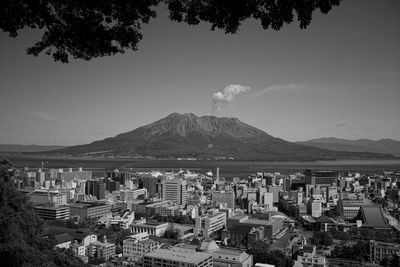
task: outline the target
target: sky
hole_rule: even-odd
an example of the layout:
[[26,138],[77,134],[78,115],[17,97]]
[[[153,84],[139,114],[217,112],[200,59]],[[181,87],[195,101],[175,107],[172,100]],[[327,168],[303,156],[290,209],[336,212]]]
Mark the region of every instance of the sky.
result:
[[72,145],[84,144],[126,132],[160,119],[174,112],[225,117],[235,117],[272,135],[290,141],[301,141],[323,137],[333,137],[349,139],[369,138],[375,140],[386,138],[400,140],[400,48],[400,0],[344,0],[340,6],[334,8],[327,16],[316,12],[309,27],[305,30],[300,29],[297,22],[285,26],[279,31],[263,30],[259,23],[253,20],[246,21],[236,34],[231,35],[219,30],[210,31],[210,25],[205,23],[195,26],[170,21],[162,7],[158,11],[158,17],[142,27],[143,39],[139,44],[138,51],[128,51],[124,54],[85,61],[72,59],[69,64],[54,62],[51,57],[43,55],[35,57],[26,54],[25,50],[39,37],[37,32],[27,29],[14,39],[0,31],[0,144]]

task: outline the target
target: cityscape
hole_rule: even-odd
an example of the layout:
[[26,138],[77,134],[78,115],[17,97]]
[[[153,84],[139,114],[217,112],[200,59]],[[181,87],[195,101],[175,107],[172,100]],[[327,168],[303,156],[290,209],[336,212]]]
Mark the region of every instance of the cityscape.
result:
[[287,174],[259,171],[245,177],[223,177],[224,169],[218,168],[197,173],[188,169],[135,171],[123,169],[110,169],[102,173],[81,168],[46,168],[44,164],[41,168],[6,169],[10,162],[2,160],[2,169],[13,175],[12,185],[31,202],[34,213],[46,222],[40,234],[41,238],[50,240],[55,248],[66,249],[83,264],[91,266],[180,266],[381,266],[385,264],[398,265],[400,249],[400,233],[398,204],[400,193],[400,171],[385,171],[373,174],[307,169],[301,172]]
[[356,267],[399,267],[400,260],[400,0],[344,0],[257,0],[235,1],[208,0],[84,1],[33,1],[10,0],[0,3],[0,266],[9,267]]

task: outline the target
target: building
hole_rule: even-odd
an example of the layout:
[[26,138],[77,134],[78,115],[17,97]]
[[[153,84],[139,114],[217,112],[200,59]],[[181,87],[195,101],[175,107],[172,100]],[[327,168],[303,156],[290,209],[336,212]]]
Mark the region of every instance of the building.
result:
[[357,218],[361,219],[362,223],[363,223],[362,227],[366,227],[371,228],[377,230],[391,230],[392,228],[388,221],[385,217],[384,215],[384,211],[382,209],[379,205],[376,205],[372,206],[365,206],[361,207],[358,215]]
[[120,195],[120,200],[125,202],[132,201],[138,199],[143,199],[147,197],[147,189],[145,188],[141,188],[143,189],[125,190],[121,190],[119,191]]
[[86,182],[85,191],[86,194],[96,196],[97,200],[106,198],[105,197],[106,184],[102,181],[90,180]]
[[50,225],[46,225],[43,230],[42,235],[43,237],[56,236],[67,233],[72,236],[74,241],[80,245],[86,247],[87,247],[92,243],[97,242],[97,235],[96,235],[85,229],[73,229],[65,227],[54,226]]
[[135,200],[137,201],[132,201],[131,210],[138,214],[144,214],[153,215],[158,214],[162,215],[163,213],[163,209],[165,208],[173,205],[173,201],[169,200],[154,202],[145,202],[142,200]]
[[66,172],[62,169],[51,169],[53,170],[51,174],[53,176],[57,176],[55,177],[60,185],[63,181],[82,180],[88,180],[92,179],[92,172],[90,171],[83,171],[81,167],[74,171],[71,167]]
[[82,219],[85,218],[94,218],[98,219],[104,216],[106,216],[110,214],[110,210],[111,206],[107,204],[101,203],[75,203],[69,205],[70,209],[70,216],[80,216],[78,217]]
[[73,239],[73,237],[68,233],[62,233],[64,234],[55,235],[54,238],[56,246],[56,247],[61,248],[69,249],[72,243]]
[[314,217],[318,217],[322,216],[322,204],[320,200],[313,200],[311,203],[311,216]]
[[305,177],[305,181],[306,185],[322,185],[329,186],[334,184],[337,185],[338,179],[340,177],[339,172],[335,171],[315,171],[308,169],[304,172]]
[[128,181],[135,177],[133,176],[135,175],[134,172],[122,171],[118,171],[120,170],[116,169],[112,171],[106,171],[105,176],[107,178],[117,181],[122,185],[126,185],[127,181]]
[[97,222],[98,225],[102,225],[106,227],[112,226],[116,226],[125,229],[129,229],[130,226],[134,220],[134,216],[135,217],[133,212],[126,212],[122,215],[124,216],[109,216],[101,217]]
[[274,236],[279,233],[283,227],[283,219],[277,218],[271,218],[270,220],[256,219],[255,218],[251,219],[250,219],[248,215],[238,215],[230,217],[227,221],[227,226],[228,230],[237,225],[243,225],[256,228],[262,227],[264,230],[264,236],[261,238],[270,238]]
[[120,183],[119,181],[115,181],[108,178],[106,178],[105,181],[106,187],[106,191],[110,192],[119,191],[120,187]]
[[193,250],[181,248],[174,248],[168,249],[159,249],[153,252],[148,253],[144,255],[143,267],[177,267],[175,266],[184,267],[213,267],[213,258],[211,254],[202,252],[197,252]]
[[170,200],[178,204],[179,205],[185,205],[187,201],[187,196],[186,187],[187,185],[186,180],[178,179],[175,179],[171,180],[161,180],[162,196],[163,200]]
[[279,192],[283,191],[283,186],[279,186],[269,185],[268,187],[267,185],[267,190],[270,194],[271,192],[273,196],[273,203],[275,203],[279,201]]
[[163,236],[168,227],[168,223],[164,223],[154,222],[155,223],[150,222],[144,223],[145,222],[135,223],[135,222],[130,225],[131,232],[134,233],[147,233],[151,236],[155,236],[159,237]]
[[209,238],[205,238],[199,246],[188,244],[184,244],[182,243],[175,246],[177,246],[195,251],[203,252],[212,255],[213,259],[213,267],[253,267],[253,256],[246,253],[246,251],[235,248],[224,247],[220,248],[213,239]]
[[[384,258],[388,258],[389,260],[394,256],[392,255],[396,254],[400,257],[400,244],[396,243],[383,242],[379,241],[371,240],[369,245],[370,249],[370,260],[371,262],[380,263]],[[398,263],[399,265],[397,266],[400,266],[400,262]]]
[[70,244],[70,248],[73,250],[74,254],[79,256],[84,257],[86,256],[86,247],[82,245],[77,242]]
[[145,240],[141,240],[134,238],[128,238],[123,241],[123,255],[124,257],[133,258],[141,258],[145,255],[144,254],[152,252],[160,248],[160,243],[156,241],[149,239]]
[[217,205],[215,206],[219,206],[219,204],[226,203],[226,207],[231,209],[234,210],[235,206],[235,195],[234,191],[213,191],[212,194],[212,201]]
[[147,189],[149,196],[152,197],[159,196],[160,179],[156,177],[150,176],[145,176],[140,178],[142,188],[143,188]]
[[221,212],[220,213],[218,209],[212,209],[214,210],[209,210],[207,215],[196,217],[195,222],[195,224],[194,233],[200,236],[205,237],[209,237],[216,233],[218,231],[223,229],[226,225],[226,213]]
[[98,242],[91,243],[89,246],[89,256],[92,257],[101,258],[105,260],[107,260],[111,257],[115,256],[116,251],[116,247],[115,244],[109,243],[106,240],[103,244],[103,242],[96,241]]
[[34,209],[35,213],[44,220],[65,220],[70,218],[70,208],[67,206],[56,206],[43,205],[39,206],[35,206]]
[[304,172],[305,179],[306,195],[307,196],[311,195],[310,194],[310,189],[318,185],[322,187],[328,187],[333,185],[337,185],[340,176],[339,172],[335,171],[315,171],[308,169]]
[[124,229],[129,229],[130,226],[134,220],[134,216],[135,217],[133,212],[125,212],[123,216],[121,217],[113,217],[110,221],[110,225],[114,225],[120,227]]
[[33,204],[34,205],[36,205],[51,204],[56,206],[61,205],[66,205],[68,202],[68,198],[66,193],[62,193],[58,191],[40,190],[36,190],[31,193],[28,193],[27,196]]
[[323,256],[317,255],[316,251],[316,247],[314,246],[305,245],[302,250],[300,250],[296,260],[295,261],[293,266],[296,267],[305,267],[303,266],[310,267],[327,267],[327,261],[325,257]]
[[231,226],[228,230],[224,231],[223,236],[223,238],[227,238],[229,246],[242,248],[246,248],[250,247],[252,243],[257,242],[255,241],[263,240],[264,236],[264,228],[262,227],[257,227],[249,225],[236,224],[238,225]]
[[338,200],[337,206],[337,210],[339,214],[343,214],[344,217],[348,219],[352,219],[357,216],[359,212],[361,207],[364,206],[368,205],[372,202],[368,199],[363,197],[363,196],[352,194],[348,194],[343,197],[343,198]]
[[273,206],[273,193],[269,192],[265,192],[261,194],[260,193],[260,198],[259,203],[266,206],[271,210]]
[[211,253],[213,257],[213,267],[253,267],[253,256],[248,254],[243,250],[239,250],[235,248],[229,248],[227,247],[221,248],[216,244],[214,240],[206,239],[199,245],[198,251],[207,253]]

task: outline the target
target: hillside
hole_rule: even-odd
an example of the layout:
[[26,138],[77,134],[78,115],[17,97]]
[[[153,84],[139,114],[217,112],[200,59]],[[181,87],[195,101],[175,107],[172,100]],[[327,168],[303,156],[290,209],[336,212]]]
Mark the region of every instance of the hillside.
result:
[[65,146],[52,146],[32,145],[28,145],[10,144],[0,144],[0,152],[39,152],[48,151],[52,150],[65,148]]
[[389,139],[381,139],[376,141],[367,139],[349,140],[330,137],[326,138],[313,139],[308,141],[302,142],[298,142],[298,144],[307,145],[319,148],[332,150],[337,151],[359,152],[363,152],[380,153],[392,154],[396,156],[400,156],[400,142],[395,140]]
[[50,154],[65,155],[116,156],[121,157],[142,157],[171,158],[184,157],[207,158],[227,157],[243,160],[306,160],[329,159],[356,157],[383,157],[383,155],[376,155],[369,153],[356,153],[338,152],[306,146],[289,142],[272,136],[235,118],[219,118],[212,116],[205,116],[199,117],[194,114],[182,114],[174,113],[166,117],[150,124],[140,127],[132,131],[120,134],[114,137],[95,142],[85,145],[73,146],[54,151]]

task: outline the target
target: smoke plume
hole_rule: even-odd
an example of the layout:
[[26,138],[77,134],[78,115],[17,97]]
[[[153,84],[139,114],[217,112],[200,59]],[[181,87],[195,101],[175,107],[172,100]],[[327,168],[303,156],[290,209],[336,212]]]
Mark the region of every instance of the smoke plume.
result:
[[251,88],[247,86],[237,85],[232,84],[224,88],[223,92],[217,92],[212,95],[212,108],[211,112],[214,114],[220,112],[223,106],[229,103],[234,103],[235,99],[235,96],[243,92],[249,92]]

